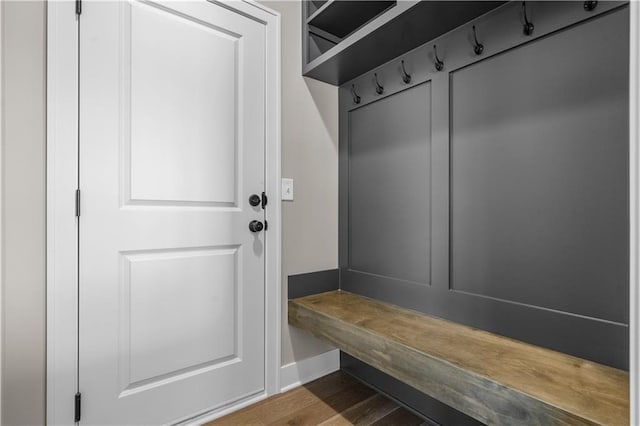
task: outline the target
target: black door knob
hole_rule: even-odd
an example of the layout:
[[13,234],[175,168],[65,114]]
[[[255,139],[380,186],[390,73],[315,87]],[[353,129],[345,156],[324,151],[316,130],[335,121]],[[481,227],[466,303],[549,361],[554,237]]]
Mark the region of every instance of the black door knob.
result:
[[252,232],[259,232],[263,230],[265,228],[264,227],[263,223],[257,220],[252,220],[249,224],[249,230]]
[[249,198],[249,204],[252,206],[258,206],[261,202],[261,198],[260,196],[256,194],[252,194]]

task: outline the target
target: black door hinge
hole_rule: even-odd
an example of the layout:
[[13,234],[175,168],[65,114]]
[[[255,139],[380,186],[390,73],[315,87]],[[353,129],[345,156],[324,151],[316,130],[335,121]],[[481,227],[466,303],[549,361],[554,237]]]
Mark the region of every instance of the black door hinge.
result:
[[261,205],[262,209],[265,209],[265,207],[267,204],[268,200],[265,192],[262,192],[261,197]]
[[82,11],[82,0],[76,0],[75,3],[75,12],[77,16],[81,15]]
[[268,229],[268,223],[266,219],[264,222],[264,230],[267,231]]
[[79,218],[80,216],[81,210],[80,212],[81,193],[79,189],[76,189],[75,196],[75,216]]
[[80,394],[79,392],[75,394],[75,408],[74,410],[75,414],[74,419],[75,422],[79,422],[81,418],[81,392]]

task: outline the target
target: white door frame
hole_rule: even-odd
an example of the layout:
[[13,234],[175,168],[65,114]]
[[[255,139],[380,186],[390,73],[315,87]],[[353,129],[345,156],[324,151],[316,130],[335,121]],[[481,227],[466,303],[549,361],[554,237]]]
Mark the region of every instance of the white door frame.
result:
[[4,93],[4,16],[3,18],[4,2],[0,3],[0,425],[2,422],[2,406],[3,368],[4,364],[3,360],[4,356],[4,254],[4,154],[4,112],[5,108]]
[[[74,421],[74,396],[78,384],[77,369],[78,356],[77,337],[78,288],[77,275],[77,224],[74,195],[78,184],[78,22],[73,1],[54,1],[48,3],[47,22],[47,289],[47,425],[69,425]],[[272,200],[265,211],[265,218],[269,224],[269,230],[265,237],[265,390],[262,394],[229,407],[222,407],[193,421],[200,422],[212,419],[240,406],[249,404],[279,392],[281,314],[281,184],[280,99],[280,15],[252,0],[215,2],[265,25],[266,43],[266,120],[265,191]]]

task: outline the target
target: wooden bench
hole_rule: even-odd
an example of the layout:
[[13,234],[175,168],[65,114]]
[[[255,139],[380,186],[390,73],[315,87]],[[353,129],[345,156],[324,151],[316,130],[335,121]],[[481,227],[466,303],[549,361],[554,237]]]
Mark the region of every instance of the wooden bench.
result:
[[434,398],[484,423],[493,424],[603,424],[620,425],[629,424],[629,380],[627,372],[420,313],[342,291],[334,291],[290,300],[288,317],[290,324],[310,331],[315,335],[328,341],[345,352]]

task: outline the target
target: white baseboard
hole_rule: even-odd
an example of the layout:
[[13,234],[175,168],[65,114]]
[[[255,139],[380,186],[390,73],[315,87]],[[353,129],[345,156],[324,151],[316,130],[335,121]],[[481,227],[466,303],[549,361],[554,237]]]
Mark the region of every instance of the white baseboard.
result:
[[335,349],[328,352],[313,357],[285,365],[280,368],[280,382],[281,392],[285,392],[321,377],[336,371],[340,369],[339,354],[339,350]]

